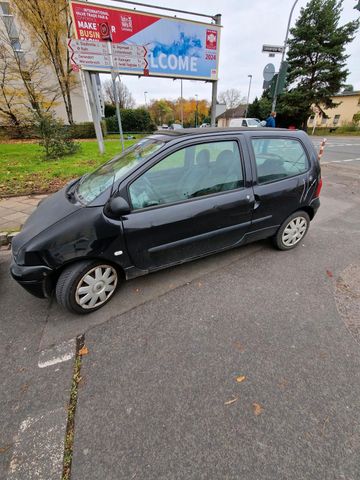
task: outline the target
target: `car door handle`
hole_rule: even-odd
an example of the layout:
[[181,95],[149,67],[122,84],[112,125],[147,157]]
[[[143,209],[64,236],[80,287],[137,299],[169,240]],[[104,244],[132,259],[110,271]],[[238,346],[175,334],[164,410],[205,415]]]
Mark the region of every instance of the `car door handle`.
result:
[[254,196],[255,198],[254,206],[254,210],[258,208],[260,206],[261,200],[260,202],[260,198],[259,196],[255,194]]

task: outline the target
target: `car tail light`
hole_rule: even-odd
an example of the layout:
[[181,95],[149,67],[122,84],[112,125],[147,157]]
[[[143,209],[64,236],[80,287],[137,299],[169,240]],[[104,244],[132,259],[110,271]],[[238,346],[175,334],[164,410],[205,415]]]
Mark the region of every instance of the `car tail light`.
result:
[[315,193],[314,197],[317,198],[321,195],[320,194],[323,184],[322,178],[320,178],[318,182],[318,183]]

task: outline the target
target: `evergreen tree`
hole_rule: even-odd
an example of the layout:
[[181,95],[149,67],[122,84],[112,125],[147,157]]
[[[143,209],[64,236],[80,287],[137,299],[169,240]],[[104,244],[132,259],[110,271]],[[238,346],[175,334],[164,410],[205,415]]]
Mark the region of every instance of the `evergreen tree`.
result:
[[346,61],[348,57],[345,53],[345,46],[352,41],[359,26],[359,19],[350,22],[340,27],[339,22],[342,9],[343,0],[310,0],[305,8],[301,9],[300,15],[294,27],[290,31],[292,36],[288,42],[289,49],[287,54],[289,65],[287,84],[288,90],[282,97],[280,103],[281,110],[295,121],[299,125],[305,126],[307,119],[312,112],[311,106],[315,105],[319,107],[324,106],[328,108],[337,106],[331,99],[334,94],[338,93],[345,82],[349,72],[346,67]]

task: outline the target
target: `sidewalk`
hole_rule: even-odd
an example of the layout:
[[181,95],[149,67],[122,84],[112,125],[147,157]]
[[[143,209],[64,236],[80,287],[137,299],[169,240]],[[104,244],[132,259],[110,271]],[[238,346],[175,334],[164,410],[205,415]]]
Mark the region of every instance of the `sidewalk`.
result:
[[19,230],[29,216],[36,207],[41,199],[45,198],[48,195],[30,195],[28,196],[24,196],[12,197],[0,199],[0,232]]

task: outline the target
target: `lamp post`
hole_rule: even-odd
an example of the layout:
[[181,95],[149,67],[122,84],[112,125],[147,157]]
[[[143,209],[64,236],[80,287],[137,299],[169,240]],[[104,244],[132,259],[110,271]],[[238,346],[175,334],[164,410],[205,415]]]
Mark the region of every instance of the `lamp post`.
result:
[[146,108],[147,106],[147,96],[148,92],[146,91],[144,91],[145,105]]
[[195,94],[196,100],[196,105],[195,120],[195,128],[199,127],[198,126],[198,94]]
[[246,108],[244,117],[247,118],[248,112],[249,102],[250,94],[252,79],[252,75],[250,74],[248,75],[249,79],[249,84],[247,100]]
[[[280,65],[280,69],[285,57],[285,53],[287,45],[288,38],[292,15],[295,7],[298,1],[299,0],[295,0],[295,1],[290,12],[285,39],[284,44],[281,61]],[[276,107],[277,97],[277,92],[279,81],[279,75],[278,75],[276,80],[274,96],[272,106],[272,111],[275,111]]]

